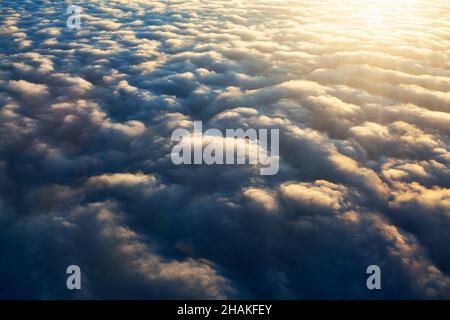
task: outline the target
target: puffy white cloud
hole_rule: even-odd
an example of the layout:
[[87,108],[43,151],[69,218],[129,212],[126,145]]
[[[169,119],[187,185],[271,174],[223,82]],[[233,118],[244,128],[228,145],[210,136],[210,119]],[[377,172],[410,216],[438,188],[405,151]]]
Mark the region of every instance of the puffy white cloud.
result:
[[313,184],[301,183],[285,183],[280,187],[280,191],[283,196],[291,200],[313,209],[318,208],[324,208],[332,210],[339,210],[344,206],[346,191],[345,187],[341,186],[325,181],[319,181],[314,182]]
[[20,80],[16,81],[14,80],[10,80],[9,83],[9,87],[13,90],[22,95],[29,96],[44,96],[48,94],[48,89],[46,85],[42,84],[38,84],[29,82],[24,80]]
[[271,192],[263,189],[253,188],[248,188],[243,191],[244,195],[258,205],[265,209],[266,211],[271,212],[276,211],[278,208],[277,200]]

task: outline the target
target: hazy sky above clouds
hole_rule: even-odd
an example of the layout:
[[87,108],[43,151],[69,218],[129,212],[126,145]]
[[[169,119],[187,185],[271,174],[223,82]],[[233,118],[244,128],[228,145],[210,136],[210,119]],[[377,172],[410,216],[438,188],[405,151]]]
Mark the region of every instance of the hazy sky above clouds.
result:
[[[0,1],[0,298],[230,298],[291,299],[450,298],[450,4],[447,0],[425,1],[418,0],[202,1],[65,1]],[[276,128],[280,130],[280,172],[274,176],[260,176],[258,168],[250,166],[174,166],[170,159],[172,131],[181,127],[190,129],[194,120],[202,120],[205,128]],[[66,267],[72,264],[81,266],[83,290],[74,292],[66,289]],[[374,263],[382,269],[382,291],[369,291],[366,287],[366,268]],[[73,3],[82,7],[81,30],[68,30],[66,8]]]

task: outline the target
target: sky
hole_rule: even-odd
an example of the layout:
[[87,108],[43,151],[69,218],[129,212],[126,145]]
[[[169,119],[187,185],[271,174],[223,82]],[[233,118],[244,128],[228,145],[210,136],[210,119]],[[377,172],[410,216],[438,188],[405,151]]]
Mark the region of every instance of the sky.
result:
[[[450,5],[449,1],[290,0],[162,1],[127,0],[95,1],[1,0],[0,10],[0,299],[450,299]],[[172,132],[178,128],[192,129],[194,121],[202,121],[205,128],[262,128],[279,130],[279,173],[263,177],[256,165],[176,165],[171,162]],[[75,264],[81,268],[82,290],[68,290],[66,267]],[[382,290],[368,290],[366,268],[377,264],[381,271]],[[80,29],[68,29],[66,9],[71,5],[81,6]]]

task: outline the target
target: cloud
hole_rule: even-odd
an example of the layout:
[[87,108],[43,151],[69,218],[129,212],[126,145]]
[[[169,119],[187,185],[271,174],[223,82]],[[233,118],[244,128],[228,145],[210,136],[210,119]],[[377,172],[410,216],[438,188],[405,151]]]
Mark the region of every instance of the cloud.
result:
[[9,83],[9,87],[14,91],[22,95],[31,96],[44,96],[48,94],[48,90],[47,86],[43,84],[39,84],[28,82],[24,80],[20,80],[16,81],[14,80],[10,80]]
[[289,183],[283,184],[280,188],[281,193],[288,199],[289,199],[303,205],[308,208],[324,208],[334,210],[342,209],[346,190],[341,187],[325,181],[315,181],[313,185]]
[[272,194],[268,191],[263,189],[253,188],[248,188],[243,191],[244,195],[258,205],[265,209],[266,211],[271,212],[276,211],[278,207],[277,202],[277,201]]
[[[445,1],[411,1],[407,6],[398,0],[377,5],[372,1],[259,1],[175,2],[134,0],[74,1],[83,8],[81,30],[67,30],[65,2],[2,0],[0,52],[0,233],[2,298],[63,299],[131,298],[366,299],[450,298],[450,194],[450,109],[448,5]],[[203,121],[204,128],[280,129],[280,173],[264,178],[256,166],[175,165],[170,161],[172,131],[178,128],[192,129],[193,121]],[[84,290],[75,293],[64,288],[67,265],[81,265]],[[382,268],[383,291],[367,291],[365,269],[375,263]]]

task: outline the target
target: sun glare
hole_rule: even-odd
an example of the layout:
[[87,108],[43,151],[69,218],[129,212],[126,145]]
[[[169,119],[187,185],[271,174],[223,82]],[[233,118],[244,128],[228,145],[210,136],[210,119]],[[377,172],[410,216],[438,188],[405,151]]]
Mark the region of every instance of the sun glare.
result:
[[387,32],[394,32],[416,26],[422,22],[420,16],[423,11],[422,1],[416,0],[348,0],[340,3],[334,10],[339,12],[328,13],[336,16],[343,17],[335,27],[338,28],[342,27],[342,30],[347,32],[350,30],[368,32],[372,34],[376,37],[388,36]]

